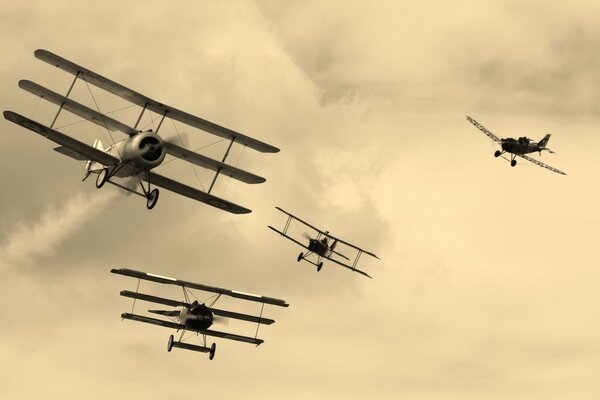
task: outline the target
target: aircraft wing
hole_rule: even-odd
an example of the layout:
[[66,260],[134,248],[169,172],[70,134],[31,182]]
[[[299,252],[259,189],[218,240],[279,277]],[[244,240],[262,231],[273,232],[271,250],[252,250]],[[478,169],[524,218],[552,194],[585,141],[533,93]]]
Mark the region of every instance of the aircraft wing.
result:
[[152,324],[169,328],[179,330],[185,329],[185,325],[177,323],[171,321],[167,321],[149,317],[128,313],[122,313],[121,316],[122,319],[126,319]]
[[[379,257],[373,253],[365,250],[357,246],[342,240],[329,234],[327,235],[339,243],[340,243],[359,251],[360,252],[371,256],[375,258],[379,259]],[[341,255],[340,253],[334,252],[335,253],[339,255]],[[346,258],[347,259],[348,258],[342,255],[342,257]]]
[[331,237],[331,235],[330,235],[324,231],[312,225],[307,222],[288,212],[279,207],[276,206],[275,208],[280,211],[292,218],[311,228],[320,233],[329,237]]
[[551,171],[562,175],[566,175],[567,174],[563,172],[538,160],[523,154],[518,154],[516,153],[514,154],[537,165],[547,169]]
[[368,274],[365,272],[358,269],[354,268],[351,266],[343,263],[339,261],[329,257],[324,257],[327,259],[341,266],[363,275],[367,277],[372,279],[372,277]]
[[469,116],[466,116],[467,120],[470,122],[479,129],[486,135],[490,138],[495,142],[499,142],[502,140],[499,138],[494,134],[482,125],[478,123],[478,122]]
[[174,307],[189,307],[192,306],[188,303],[159,297],[141,293],[137,292],[133,292],[125,290],[120,292],[120,296],[136,299]]
[[75,101],[50,90],[28,80],[20,80],[19,87],[62,107],[67,110],[106,129],[113,131],[118,130],[131,136],[137,134],[138,131],[116,120],[94,110]]
[[141,179],[152,184],[163,188],[184,196],[207,204],[220,209],[236,214],[246,214],[251,212],[251,210],[215,196],[191,187],[151,171],[141,173]]
[[37,58],[79,77],[88,82],[141,107],[144,107],[158,114],[163,115],[183,123],[200,129],[220,137],[231,140],[234,138],[236,143],[244,145],[261,152],[276,153],[279,149],[268,144],[240,133],[203,119],[158,102],[89,70],[50,52],[45,50],[38,49],[34,53]]
[[293,238],[282,232],[271,226],[268,226],[268,229],[269,228],[283,236],[302,247],[310,251],[310,249],[304,244]]
[[261,339],[249,337],[228,333],[210,330],[198,330],[195,332],[209,336],[212,336],[230,340],[248,343],[257,345],[259,345],[265,342]]
[[[4,118],[37,133],[56,143],[61,145],[78,154],[92,161],[100,163],[106,166],[118,164],[119,160],[111,155],[92,147],[64,134],[30,119],[19,114],[9,111],[4,111]],[[60,153],[72,156],[61,150]]]
[[170,154],[178,158],[208,169],[215,171],[219,171],[219,173],[241,181],[250,184],[256,184],[265,182],[266,179],[235,167],[215,160],[184,148],[169,142],[165,142],[165,149],[169,155]]
[[272,319],[260,317],[234,312],[212,308],[210,309],[214,315],[235,319],[269,325],[273,324],[275,321]]
[[227,289],[219,288],[191,282],[176,279],[144,272],[123,268],[119,269],[112,269],[111,273],[123,275],[139,279],[147,280],[159,283],[175,285],[219,294],[241,299],[280,306],[285,307],[290,306],[284,300],[263,296]]

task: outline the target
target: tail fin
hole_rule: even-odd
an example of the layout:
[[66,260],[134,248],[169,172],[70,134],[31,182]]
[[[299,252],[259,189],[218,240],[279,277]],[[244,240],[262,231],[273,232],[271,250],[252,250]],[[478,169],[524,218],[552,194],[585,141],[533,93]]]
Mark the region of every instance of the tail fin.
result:
[[546,134],[543,139],[538,143],[538,146],[541,148],[546,148],[548,142],[551,136],[550,134]]
[[[100,139],[95,139],[94,144],[93,142],[93,147],[99,150],[105,152],[103,151],[107,151],[106,150],[103,145]],[[548,136],[549,138],[549,135]]]

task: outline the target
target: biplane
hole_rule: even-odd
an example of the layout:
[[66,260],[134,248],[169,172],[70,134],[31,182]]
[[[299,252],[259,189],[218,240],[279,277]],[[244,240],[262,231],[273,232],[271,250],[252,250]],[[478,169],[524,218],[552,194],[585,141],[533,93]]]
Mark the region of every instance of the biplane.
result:
[[[341,266],[368,277],[372,278],[369,274],[357,268],[358,262],[363,253],[378,259],[380,258],[371,252],[367,251],[333,236],[327,231],[320,230],[314,226],[279,207],[274,207],[278,210],[287,215],[287,219],[281,231],[269,225],[269,228],[283,236],[307,250],[307,252],[301,252],[297,258],[297,263],[303,260],[317,267],[317,271],[321,270],[323,266],[323,259],[329,260]],[[315,237],[311,237],[307,232],[301,231],[306,240],[308,240],[308,244],[305,244],[287,234],[292,221],[297,221],[317,232]],[[348,247],[357,252],[352,261],[350,258],[338,251],[338,244]],[[316,261],[312,260],[316,257]]]
[[[501,157],[510,162],[511,167],[515,167],[517,163],[516,157],[520,157],[537,165],[559,174],[566,175],[566,173],[544,163],[527,155],[530,153],[539,152],[540,156],[544,150],[554,155],[554,151],[546,147],[551,135],[547,133],[538,143],[526,137],[512,138],[500,138],[469,116],[466,116],[467,120],[479,129],[497,144],[501,145],[501,150],[495,150],[494,157]],[[505,153],[510,153],[510,159],[504,156]]]
[[[265,178],[224,163],[234,143],[265,153],[279,152],[278,148],[232,130],[158,102],[46,50],[35,50],[35,57],[73,75],[73,80],[65,96],[48,89],[28,80],[19,81],[20,88],[59,106],[50,127],[11,111],[4,111],[5,118],[36,133],[60,145],[53,150],[74,159],[86,162],[84,180],[91,174],[97,174],[96,186],[99,190],[105,183],[110,183],[122,189],[145,197],[148,210],[156,205],[159,193],[157,186],[235,214],[249,213],[251,210],[215,196],[211,192],[219,175],[225,175],[248,184],[264,183]],[[130,126],[73,100],[69,96],[78,79],[93,85],[142,108],[134,125]],[[181,146],[174,140],[170,141],[158,135],[165,117],[220,137],[229,141],[228,147],[220,162]],[[64,109],[109,131],[120,131],[128,137],[105,148],[99,139],[90,146],[58,131],[54,126],[58,117]],[[206,192],[194,188],[156,173],[154,169],[162,164],[167,154],[215,172],[210,186]],[[142,131],[137,128],[145,113],[154,113],[161,117],[156,129]],[[114,178],[133,178],[142,190],[116,182]]]
[[[195,283],[139,271],[124,269],[112,269],[111,273],[132,277],[138,279],[138,287],[141,279],[164,284],[179,286],[183,289],[183,301],[169,299],[141,293],[124,290],[120,292],[121,296],[133,299],[134,307],[136,299],[176,308],[169,310],[148,310],[149,313],[160,315],[168,320],[141,315],[130,313],[122,313],[121,318],[160,326],[173,329],[181,333],[176,341],[173,334],[168,337],[167,351],[171,352],[172,348],[179,348],[209,354],[209,359],[213,360],[217,344],[207,345],[207,336],[215,337],[257,345],[264,343],[262,339],[257,338],[260,325],[270,325],[274,323],[273,319],[266,318],[262,315],[265,303],[286,308],[290,305],[283,300]],[[262,303],[260,316],[251,315],[220,309],[214,307],[218,300],[224,296],[255,302]],[[250,322],[257,324],[255,337],[244,336],[231,333],[217,331],[209,329],[216,321],[227,318]],[[191,289],[215,293],[209,304],[189,299],[192,294]],[[193,344],[189,342],[190,337],[185,338],[185,332],[191,332],[193,337],[201,337],[201,345]]]

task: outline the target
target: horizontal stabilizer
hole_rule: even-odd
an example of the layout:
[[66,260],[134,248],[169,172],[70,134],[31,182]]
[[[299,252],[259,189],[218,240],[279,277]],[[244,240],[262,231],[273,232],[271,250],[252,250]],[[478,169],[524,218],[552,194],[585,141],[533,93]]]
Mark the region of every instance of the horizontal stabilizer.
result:
[[76,64],[46,50],[39,49],[34,52],[35,57],[67,72],[80,77],[81,79],[139,106],[143,107],[160,115],[164,115],[170,118],[213,134],[217,136],[231,140],[234,139],[236,143],[247,146],[260,152],[275,153],[279,151],[279,149],[266,143],[198,117],[165,105],[117,83],[83,67]]
[[67,147],[64,146],[60,146],[53,149],[53,150],[64,155],[79,161],[87,161],[87,158],[83,155]]
[[186,325],[175,323],[170,321],[166,321],[144,316],[128,313],[122,313],[120,318],[126,319],[152,324],[169,328],[179,330],[184,329]]
[[148,310],[148,312],[155,314],[161,315],[169,317],[179,317],[180,315],[180,311],[178,310]]

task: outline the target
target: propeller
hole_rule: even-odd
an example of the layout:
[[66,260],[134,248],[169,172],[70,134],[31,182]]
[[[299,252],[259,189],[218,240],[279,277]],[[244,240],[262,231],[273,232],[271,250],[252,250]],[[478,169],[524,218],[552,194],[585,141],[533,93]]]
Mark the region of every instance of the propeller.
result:
[[164,136],[163,138],[162,136],[163,141],[177,146],[182,147],[187,149],[189,146],[189,136],[187,132],[176,132]]
[[313,239],[305,230],[303,233],[302,231],[302,236],[308,240],[312,240]]

